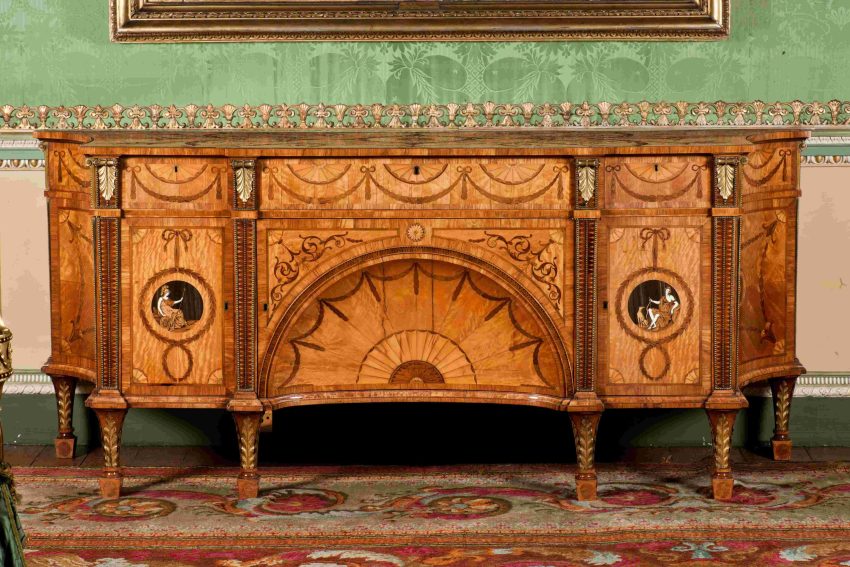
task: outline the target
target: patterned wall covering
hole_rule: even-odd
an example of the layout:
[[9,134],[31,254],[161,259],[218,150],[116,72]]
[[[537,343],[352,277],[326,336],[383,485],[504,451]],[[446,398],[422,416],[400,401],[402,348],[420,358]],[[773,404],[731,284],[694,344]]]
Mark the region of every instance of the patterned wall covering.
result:
[[286,43],[143,45],[111,44],[108,39],[108,0],[0,0],[0,52],[3,56],[0,102],[16,105],[102,104],[106,102],[176,104],[294,102],[382,103],[471,101],[654,100],[828,100],[850,94],[850,73],[845,72],[850,56],[850,3],[846,0],[733,0],[732,36],[728,41],[701,43],[576,42],[568,43]]

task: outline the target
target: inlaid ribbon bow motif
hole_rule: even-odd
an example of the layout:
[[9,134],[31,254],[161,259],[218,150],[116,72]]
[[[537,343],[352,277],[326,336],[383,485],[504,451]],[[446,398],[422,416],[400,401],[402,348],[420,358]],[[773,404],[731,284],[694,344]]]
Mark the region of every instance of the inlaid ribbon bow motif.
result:
[[166,251],[170,242],[174,241],[175,267],[179,267],[179,260],[180,256],[179,247],[179,242],[182,241],[184,245],[184,251],[188,253],[188,243],[192,238],[192,233],[187,229],[167,229],[163,231],[161,236],[164,242],[163,247]]
[[660,242],[664,249],[666,250],[666,242],[670,237],[670,233],[669,229],[661,227],[663,228],[645,228],[640,231],[639,238],[642,240],[641,249],[645,250],[647,243],[652,240],[652,259],[653,266],[658,266],[658,247]]

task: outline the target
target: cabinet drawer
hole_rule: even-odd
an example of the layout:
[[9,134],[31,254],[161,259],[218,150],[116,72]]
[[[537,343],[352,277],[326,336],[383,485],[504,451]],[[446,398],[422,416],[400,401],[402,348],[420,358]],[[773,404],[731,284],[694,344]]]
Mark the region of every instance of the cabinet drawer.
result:
[[711,171],[709,158],[704,156],[677,157],[673,156],[643,156],[639,157],[619,157],[603,159],[600,165],[600,192],[602,196],[602,203],[605,208],[619,209],[638,208],[667,208],[710,207],[711,199]]
[[567,208],[571,201],[571,161],[564,157],[540,158],[407,158],[311,159],[265,159],[260,170],[261,208],[265,210],[302,208],[353,209],[375,208],[382,209],[425,208],[470,209],[511,208]]
[[228,171],[227,161],[223,159],[207,158],[151,158],[133,157],[121,161],[122,206],[126,209],[146,209],[201,210],[206,211],[225,210],[229,208],[227,187]]

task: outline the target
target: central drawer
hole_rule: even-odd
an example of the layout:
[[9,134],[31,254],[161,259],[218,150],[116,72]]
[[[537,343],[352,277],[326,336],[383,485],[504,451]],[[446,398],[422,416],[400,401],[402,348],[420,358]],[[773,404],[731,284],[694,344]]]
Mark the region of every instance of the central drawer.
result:
[[262,210],[304,208],[356,209],[455,208],[567,208],[571,201],[571,160],[565,157],[517,158],[434,158],[379,158],[264,159],[260,171],[260,184],[264,189],[260,203]]

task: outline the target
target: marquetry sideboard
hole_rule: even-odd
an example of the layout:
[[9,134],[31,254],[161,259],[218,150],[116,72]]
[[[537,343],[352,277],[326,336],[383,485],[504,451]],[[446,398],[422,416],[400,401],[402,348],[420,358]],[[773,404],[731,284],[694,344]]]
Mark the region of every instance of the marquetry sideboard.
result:
[[775,406],[774,458],[790,458],[789,415],[795,380],[803,370],[795,355],[796,233],[800,151],[808,131],[777,129],[610,129],[594,131],[543,128],[278,130],[258,131],[38,132],[47,160],[51,269],[52,355],[44,369],[54,380],[59,418],[56,455],[69,458],[76,450],[70,414],[77,379],[97,385],[86,404],[98,415],[105,458],[100,490],[107,497],[120,493],[119,450],[123,421],[129,407],[228,408],[236,421],[242,469],[236,484],[241,498],[258,492],[257,451],[261,421],[276,409],[305,404],[426,401],[519,404],[566,411],[572,423],[578,460],[577,499],[596,498],[595,445],[597,426],[604,408],[706,408],[714,440],[713,493],[719,500],[731,498],[730,442],[736,413],[747,404],[740,387],[769,380]]

